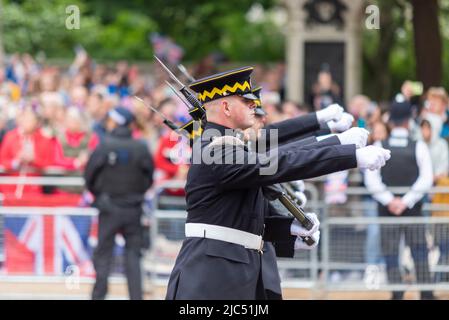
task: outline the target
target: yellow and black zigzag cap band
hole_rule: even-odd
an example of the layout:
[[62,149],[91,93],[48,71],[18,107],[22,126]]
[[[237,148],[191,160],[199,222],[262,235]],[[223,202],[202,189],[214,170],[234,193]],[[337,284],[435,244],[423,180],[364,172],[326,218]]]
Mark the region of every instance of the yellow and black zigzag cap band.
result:
[[252,93],[257,97],[257,100],[255,100],[255,103],[257,107],[261,106],[261,91],[262,87],[258,87],[254,89],[253,89]]
[[211,92],[205,90],[201,93],[199,93],[198,97],[200,101],[205,102],[207,99],[212,100],[217,96],[223,97],[237,92],[246,92],[249,88],[250,90],[250,85],[248,81],[246,81],[243,83],[236,82],[233,86],[226,85],[222,88],[221,89],[216,87],[213,88]]
[[257,100],[254,100],[255,104],[256,104],[255,113],[256,116],[267,116],[267,112],[262,108],[261,97],[261,87],[256,87],[252,92],[257,98]]
[[186,134],[190,140],[193,140],[201,136],[203,130],[201,125],[201,121],[192,120],[182,125],[180,129],[185,131]]
[[200,102],[205,103],[230,95],[240,95],[246,98],[255,100],[256,98],[252,93],[250,76],[253,70],[253,67],[245,67],[243,68],[237,69],[225,72],[201,79],[191,83],[189,87],[198,94],[198,98]]

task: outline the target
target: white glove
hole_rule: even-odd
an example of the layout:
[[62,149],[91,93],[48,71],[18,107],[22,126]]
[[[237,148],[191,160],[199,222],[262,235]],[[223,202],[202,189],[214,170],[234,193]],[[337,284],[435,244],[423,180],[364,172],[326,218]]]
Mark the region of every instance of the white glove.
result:
[[305,191],[305,184],[303,180],[297,180],[289,182],[294,185],[298,191],[303,192]]
[[351,114],[344,112],[343,113],[341,119],[337,121],[332,120],[326,123],[331,131],[342,132],[347,130],[351,127],[353,122],[354,122],[354,118]]
[[317,111],[316,112],[317,119],[319,123],[326,123],[331,120],[338,121],[340,120],[343,114],[344,109],[339,105],[337,104],[332,104],[330,105],[324,109]]
[[338,139],[339,139],[341,144],[343,145],[350,144],[355,144],[357,149],[358,148],[362,148],[366,146],[369,133],[366,129],[357,127],[354,127],[350,129],[337,135]]
[[363,169],[376,170],[381,168],[389,160],[391,156],[391,152],[390,150],[375,146],[366,146],[368,147],[361,148],[356,150],[356,154],[357,164],[358,168]]
[[310,250],[314,248],[318,245],[320,238],[320,231],[318,230],[312,235],[310,236],[314,239],[315,243],[314,244],[309,246],[306,242],[304,242],[302,238],[298,237],[295,241],[294,248],[296,250],[302,250],[300,249]]
[[303,227],[297,220],[293,220],[290,230],[292,235],[295,235],[301,237],[305,237],[313,235],[316,231],[318,231],[320,223],[315,213],[306,213],[307,217],[312,220],[314,225],[311,230],[308,230]]
[[296,197],[298,198],[301,204],[300,207],[303,208],[304,208],[307,202],[307,198],[303,192],[298,191],[296,192],[295,193]]

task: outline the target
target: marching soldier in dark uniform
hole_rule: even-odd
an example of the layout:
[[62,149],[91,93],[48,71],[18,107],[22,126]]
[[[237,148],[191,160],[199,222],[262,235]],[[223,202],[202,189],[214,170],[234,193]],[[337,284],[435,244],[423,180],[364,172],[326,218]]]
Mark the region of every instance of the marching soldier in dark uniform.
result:
[[236,141],[236,130],[244,130],[253,125],[255,105],[250,83],[251,68],[242,68],[195,81],[189,87],[196,92],[206,111],[207,121],[202,137],[194,144],[192,162],[187,179],[186,190],[187,209],[186,236],[171,275],[167,291],[167,299],[266,299],[261,270],[261,251],[264,239],[275,243],[290,240],[299,236],[313,236],[318,230],[292,228],[292,218],[284,217],[265,218],[265,204],[261,187],[281,182],[308,178],[356,167],[375,169],[384,165],[390,154],[383,148],[369,147],[357,149],[355,144],[328,146],[316,149],[289,143],[287,148],[281,147],[273,148],[262,157],[247,150],[243,144]]
[[125,249],[125,267],[130,298],[134,300],[142,299],[142,286],[140,260],[143,237],[143,231],[141,225],[142,205],[145,193],[152,185],[153,166],[152,159],[146,145],[132,138],[130,126],[134,119],[133,114],[125,108],[117,107],[109,112],[107,122],[109,132],[106,136],[104,142],[97,147],[88,161],[84,175],[87,187],[95,196],[94,206],[99,209],[99,240],[93,257],[96,274],[96,281],[92,294],[92,299],[104,299],[107,293],[108,277],[113,260],[113,252],[115,235],[119,232],[124,236],[126,242]]

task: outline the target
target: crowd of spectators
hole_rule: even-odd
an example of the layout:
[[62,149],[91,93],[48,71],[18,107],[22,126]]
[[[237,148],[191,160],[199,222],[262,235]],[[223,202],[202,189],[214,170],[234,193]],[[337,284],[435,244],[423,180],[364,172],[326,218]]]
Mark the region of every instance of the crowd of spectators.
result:
[[[129,108],[136,116],[137,120],[134,129],[134,136],[147,143],[155,159],[157,170],[156,181],[171,179],[184,180],[188,166],[188,158],[179,159],[179,155],[189,155],[177,149],[185,147],[169,139],[170,131],[164,126],[162,118],[132,96],[138,96],[177,124],[182,124],[189,120],[187,109],[183,103],[166,84],[167,74],[156,64],[149,64],[143,67],[123,61],[110,65],[98,63],[83,50],[79,50],[70,66],[60,67],[37,62],[30,54],[15,54],[9,57],[4,68],[0,69],[0,168],[9,175],[36,175],[55,168],[64,169],[67,175],[75,175],[83,169],[89,154],[102,140],[107,130],[105,120],[110,109],[119,105]],[[449,133],[448,96],[444,88],[431,88],[426,92],[417,92],[416,83],[405,81],[400,92],[393,98],[398,101],[409,100],[413,109],[412,133],[416,138],[424,140],[431,150],[435,179],[435,183],[444,183],[449,171],[448,148]],[[268,114],[267,123],[280,121],[322,108],[332,103],[343,103],[340,87],[333,80],[328,66],[318,73],[306,103],[300,104],[285,99],[285,64],[279,63],[273,66],[256,65],[253,74],[254,82],[262,88],[263,105]],[[349,98],[345,109],[355,117],[354,126],[364,127],[370,130],[372,142],[386,138],[389,130],[387,124],[389,103],[377,102],[362,94]],[[188,68],[189,73],[196,79],[217,72],[219,68],[211,57],[206,57],[203,61]],[[36,191],[38,187],[25,187],[21,192]],[[4,192],[10,192],[15,188],[2,187]],[[188,79],[180,73],[181,79],[187,83]]]

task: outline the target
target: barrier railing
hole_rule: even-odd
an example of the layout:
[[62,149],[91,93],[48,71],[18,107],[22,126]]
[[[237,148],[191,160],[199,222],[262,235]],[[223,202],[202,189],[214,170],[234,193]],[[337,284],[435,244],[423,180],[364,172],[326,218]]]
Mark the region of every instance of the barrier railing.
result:
[[[350,290],[362,291],[383,290],[449,290],[449,282],[444,281],[449,273],[449,265],[441,260],[445,253],[444,241],[449,238],[449,217],[431,217],[430,212],[449,211],[449,204],[439,204],[425,203],[423,207],[424,217],[399,217],[389,218],[366,216],[366,211],[371,211],[371,215],[376,209],[375,201],[367,200],[368,191],[362,187],[348,187],[345,191],[349,198],[347,203],[335,206],[325,204],[320,198],[321,193],[319,185],[314,182],[306,182],[308,201],[306,211],[319,212],[322,236],[318,250],[306,251],[298,251],[293,259],[279,259],[279,268],[284,288],[308,288],[324,292]],[[160,185],[154,190],[157,195],[154,199],[150,231],[151,247],[146,253],[143,260],[144,271],[154,284],[166,284],[184,236],[184,225],[186,216],[184,196],[174,196],[166,189],[183,189],[186,181],[171,181]],[[379,243],[373,245],[378,255],[373,257],[368,249],[372,242],[380,239],[379,233],[382,227],[392,226],[399,229],[412,226],[419,226],[424,230],[426,245],[429,251],[428,261],[431,280],[427,283],[418,283],[410,247],[400,239],[398,254],[400,274],[404,281],[400,283],[391,283],[387,278],[387,272]],[[23,227],[26,219],[50,217],[63,217],[72,219],[93,218],[98,214],[93,208],[34,206],[1,206],[0,211],[0,259],[5,250],[5,230],[10,228],[12,221]],[[25,181],[21,180],[23,184],[79,186],[83,184],[82,178],[62,177],[28,177]],[[24,281],[28,279],[55,281],[66,281],[67,275],[63,273],[50,276],[44,272],[36,272],[25,275],[4,273],[0,277],[1,281]],[[4,177],[0,178],[0,184],[13,184],[18,182],[18,177]],[[430,190],[428,194],[441,193],[449,193],[449,188],[435,187]],[[333,207],[337,207],[346,212],[346,216],[333,216],[332,211]],[[93,282],[92,277],[81,276],[80,281]],[[394,191],[407,192],[409,188],[399,188]],[[121,276],[111,281],[124,281]]]
[[[368,229],[391,225],[399,226],[420,225],[426,230],[426,244],[429,248],[430,270],[431,278],[435,278],[435,274],[449,271],[449,266],[435,263],[439,252],[438,245],[434,244],[435,227],[440,234],[440,238],[446,237],[445,226],[449,226],[449,217],[432,217],[392,218],[364,217],[364,210],[376,210],[377,206],[374,201],[368,202],[351,199],[343,206],[351,216],[343,217],[332,217],[329,213],[332,205],[327,205],[319,199],[320,192],[316,184],[311,182],[306,182],[306,188],[308,195],[307,211],[318,212],[321,218],[322,239],[318,250],[306,251],[298,251],[293,259],[277,259],[283,287],[288,288],[310,288],[324,292],[334,290],[429,290],[449,290],[449,284],[436,279],[429,283],[419,283],[413,282],[413,275],[409,274],[404,283],[388,283],[385,262],[372,263],[366,259],[367,233]],[[152,232],[153,253],[146,264],[154,282],[161,284],[166,283],[177,254],[182,242],[182,223],[187,215],[183,208],[174,209],[160,209],[157,204],[153,215]],[[436,204],[426,203],[423,207],[423,212],[428,215],[429,211],[449,211],[449,204]],[[369,196],[367,189],[362,187],[348,187],[345,193],[349,196]],[[413,269],[413,263],[406,245],[402,244],[400,252],[402,257],[404,253],[409,255],[401,260],[405,263],[409,263]],[[449,188],[435,187],[428,194],[449,193]],[[164,232],[160,225],[170,225],[170,220],[177,221],[178,227],[172,227]],[[170,187],[183,187],[184,183],[171,182]],[[407,192],[409,188],[395,188],[394,192]],[[339,257],[338,253],[343,253],[343,257]],[[166,199],[164,205],[170,204]],[[338,241],[332,242],[336,236]],[[415,271],[410,268],[409,273]],[[173,235],[176,229],[177,236]]]
[[[449,265],[446,259],[440,259],[443,255],[442,248],[447,246],[447,242],[449,238],[449,217],[330,217],[323,219],[321,248],[322,256],[321,266],[326,290],[449,290],[449,281],[445,280],[449,274]],[[395,259],[398,274],[392,280],[387,278],[389,272],[385,259]],[[379,237],[370,239],[370,228],[376,228],[375,234]],[[374,247],[368,248],[367,241],[377,241]],[[428,271],[422,266],[424,258],[429,268]],[[370,254],[378,256],[369,258]]]

